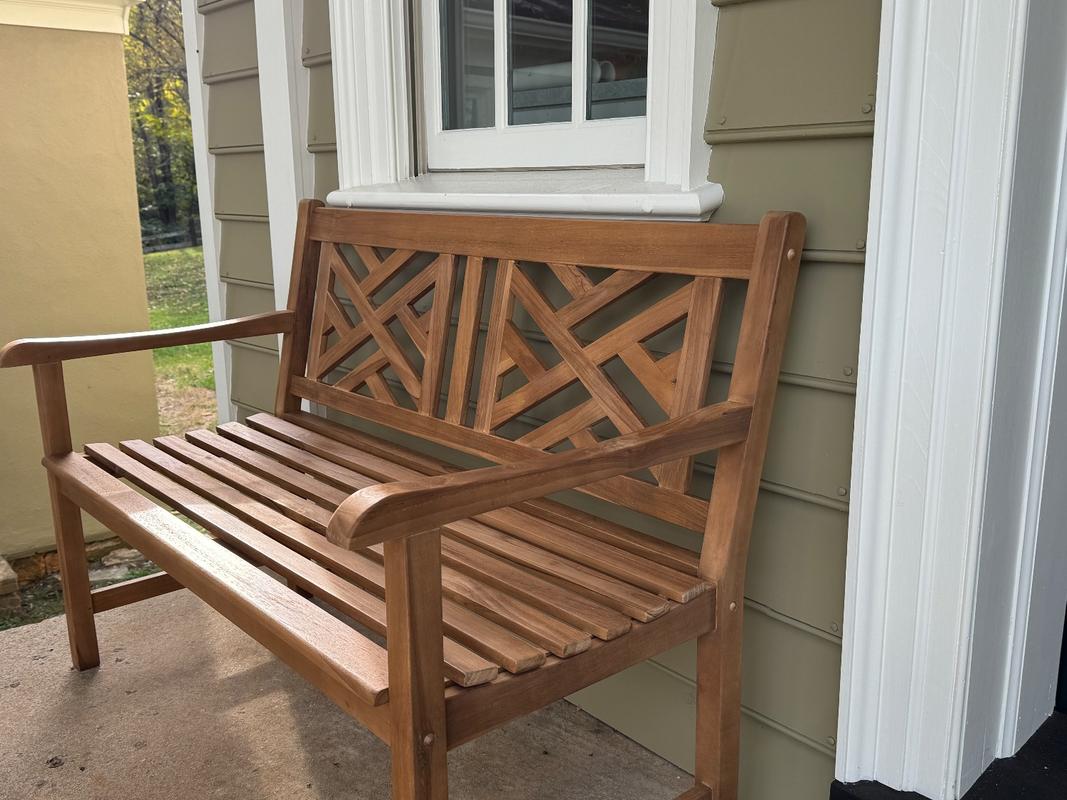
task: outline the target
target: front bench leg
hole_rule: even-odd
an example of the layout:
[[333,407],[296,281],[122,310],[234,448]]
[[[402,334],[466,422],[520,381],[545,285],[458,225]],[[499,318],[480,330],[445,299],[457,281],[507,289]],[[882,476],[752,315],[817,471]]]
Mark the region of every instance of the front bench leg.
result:
[[392,716],[391,742],[393,800],[448,800],[443,660],[441,576],[441,537],[438,529],[384,542],[389,688],[389,706]]
[[[79,671],[98,667],[100,662],[80,508],[61,493],[57,480],[50,474],[48,480],[68,633],[73,664]],[[73,452],[61,362],[34,365],[33,370],[43,446],[45,456],[62,455]]]

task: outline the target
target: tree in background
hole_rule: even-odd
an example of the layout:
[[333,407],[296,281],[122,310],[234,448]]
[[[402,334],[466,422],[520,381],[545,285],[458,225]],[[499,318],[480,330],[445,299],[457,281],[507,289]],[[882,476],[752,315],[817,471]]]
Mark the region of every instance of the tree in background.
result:
[[151,241],[160,234],[184,233],[191,244],[199,244],[199,218],[180,0],[147,0],[131,9],[130,33],[125,40],[125,53],[143,240]]

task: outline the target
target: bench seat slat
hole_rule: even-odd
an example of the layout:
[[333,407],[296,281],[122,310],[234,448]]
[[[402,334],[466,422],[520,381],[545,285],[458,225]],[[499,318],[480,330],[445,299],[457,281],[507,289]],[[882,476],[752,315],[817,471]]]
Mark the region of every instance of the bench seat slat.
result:
[[[698,575],[699,557],[697,553],[548,499],[525,501],[514,508],[518,511],[540,517],[563,527],[614,545],[690,575]],[[365,453],[383,458],[396,466],[404,466],[413,471],[407,477],[438,474],[458,469],[445,462],[355,429],[345,427],[306,412],[295,412],[285,415],[283,420],[345,443]],[[252,424],[269,421],[270,415],[254,415],[248,420]],[[249,427],[234,423],[228,423],[219,430],[233,426],[250,432]]]
[[[383,601],[255,529],[152,468],[152,448],[144,442],[126,442],[126,446],[143,458],[134,458],[107,444],[87,444],[86,451],[93,461],[107,467],[200,524],[255,563],[269,567],[295,585],[382,636],[386,633],[385,605]],[[462,686],[471,686],[490,681],[497,673],[497,667],[461,645],[445,639],[445,673],[447,678]]]
[[[667,610],[667,600],[520,540],[479,522],[462,521],[446,526],[447,539],[459,539],[489,551],[480,554],[481,567],[471,563],[471,559],[463,555],[480,551],[450,549],[445,553],[446,563],[496,585],[603,639],[612,638],[628,629],[628,616],[647,622]],[[235,424],[220,427],[229,436],[236,436],[268,452],[273,452],[284,458],[290,457],[292,446]],[[310,453],[303,453],[300,462],[304,468],[315,472],[324,464],[332,464]],[[360,477],[350,485],[352,491],[374,482]],[[504,578],[505,574],[523,579],[516,581]],[[397,475],[408,474],[398,467]],[[534,518],[532,524],[544,524]]]
[[[125,442],[122,447],[133,457],[150,460],[156,470],[252,526],[380,597],[384,597],[384,575],[380,565],[363,554],[348,551],[330,544],[323,536],[185,463],[143,442]],[[511,672],[519,672],[533,668],[543,662],[545,653],[518,636],[486,620],[472,620],[464,608],[446,599],[444,606],[444,623],[449,635],[456,635],[490,659],[500,657],[499,663]],[[566,651],[569,641],[558,645],[561,652]]]
[[[510,509],[503,509],[478,516],[477,520],[545,550],[676,602],[685,602],[707,590],[707,584],[697,578],[647,560],[604,542],[576,537],[573,533],[554,524]],[[278,418],[260,414],[249,418],[249,424],[266,433],[280,437],[289,443],[358,471],[372,473],[381,480],[395,480],[413,477],[413,470],[395,467],[376,455],[369,455],[352,446]],[[666,606],[659,604],[659,614]],[[458,526],[448,526],[452,530],[458,530]]]
[[[451,564],[442,570],[442,585],[446,595],[467,607],[474,609],[514,630],[518,634],[562,657],[566,657],[587,649],[590,643],[589,634],[562,620],[502,591],[456,571]],[[169,451],[182,455],[182,459],[175,459],[171,454],[155,450],[146,444],[129,442],[123,445],[136,449],[138,457],[153,459],[153,463],[169,474],[180,477],[219,502],[234,508],[253,524],[263,520],[263,511],[275,510],[284,512],[288,506],[277,499],[285,494],[284,490],[264,491],[257,485],[253,490],[253,477],[235,464],[221,464],[209,458],[210,454],[179,440],[166,442]],[[320,534],[325,532],[325,519],[316,523],[307,519],[309,529]],[[196,472],[204,465],[204,458],[212,464],[214,474],[197,476]],[[365,552],[381,557],[382,547],[377,546]],[[250,503],[265,502],[265,508],[250,507]],[[226,481],[216,484],[212,481],[223,476]],[[243,495],[246,491],[252,496],[251,500]],[[263,529],[270,534],[269,525]]]
[[205,601],[267,647],[343,707],[379,731],[383,720],[372,711],[388,701],[388,672],[386,651],[324,610],[314,606],[242,558],[218,544],[81,455],[75,453],[46,458],[44,463],[68,497],[131,544]]

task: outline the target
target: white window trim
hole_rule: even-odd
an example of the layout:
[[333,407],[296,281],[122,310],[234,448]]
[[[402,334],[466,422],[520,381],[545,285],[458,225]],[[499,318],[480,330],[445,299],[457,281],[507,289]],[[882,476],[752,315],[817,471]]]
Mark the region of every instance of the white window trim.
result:
[[340,189],[326,199],[331,205],[405,209],[571,215],[584,217],[706,219],[722,204],[722,188],[706,179],[711,149],[703,140],[717,12],[708,0],[651,0],[647,130],[645,165],[640,169],[506,172],[506,178],[487,177],[484,173],[416,174],[416,146],[408,36],[410,22],[405,0],[330,0],[331,34]]
[[1012,756],[1051,711],[1067,587],[1051,575],[1067,561],[1062,522],[1067,506],[1062,488],[1067,466],[1053,448],[1065,438],[1067,365],[1056,363],[1062,316],[1067,198],[1061,176],[1064,156],[1064,74],[1062,38],[1067,27],[1067,6],[1020,1],[979,3],[958,0],[885,0],[883,9],[868,255],[864,291],[846,588],[837,777],[844,782],[871,780],[940,800],[959,798],[995,757]]
[[646,148],[646,119],[642,117],[586,120],[586,82],[589,58],[587,36],[589,2],[575,2],[573,7],[572,38],[573,91],[571,105],[572,121],[538,124],[507,125],[509,98],[507,74],[508,0],[495,0],[492,15],[494,47],[495,127],[449,130],[442,129],[442,70],[440,0],[420,0],[421,77],[427,118],[422,130],[427,164],[434,170],[453,170],[619,166],[644,164]]

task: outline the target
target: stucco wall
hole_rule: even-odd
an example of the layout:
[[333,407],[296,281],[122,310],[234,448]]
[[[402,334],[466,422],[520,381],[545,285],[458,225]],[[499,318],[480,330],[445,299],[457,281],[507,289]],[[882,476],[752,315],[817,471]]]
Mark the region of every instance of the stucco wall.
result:
[[[0,25],[0,312],[0,343],[19,337],[145,329],[148,321],[122,42],[120,35]],[[0,371],[0,555],[15,556],[52,547],[53,539],[41,453],[31,371],[26,367]],[[70,362],[65,369],[75,446],[83,442],[150,436],[157,432],[157,415],[150,354],[142,353]],[[87,520],[87,535],[103,533],[99,525]]]

